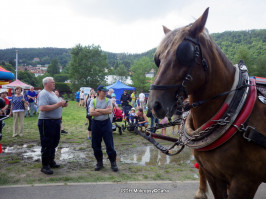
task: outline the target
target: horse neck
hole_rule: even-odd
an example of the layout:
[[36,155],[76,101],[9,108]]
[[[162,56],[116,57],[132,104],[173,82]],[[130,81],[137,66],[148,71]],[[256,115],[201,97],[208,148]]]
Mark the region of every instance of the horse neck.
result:
[[[210,59],[214,62],[209,63],[209,71],[206,75],[208,74],[208,81],[200,88],[192,94],[189,97],[190,104],[201,100],[205,100],[215,96],[223,92],[230,90],[233,84],[234,80],[235,69],[229,60],[223,54],[222,57],[217,57]],[[193,125],[196,130],[198,128],[212,118],[219,110],[222,106],[227,96],[227,95],[215,99],[207,102],[208,103],[203,104],[198,107],[191,110],[191,113],[193,121]]]

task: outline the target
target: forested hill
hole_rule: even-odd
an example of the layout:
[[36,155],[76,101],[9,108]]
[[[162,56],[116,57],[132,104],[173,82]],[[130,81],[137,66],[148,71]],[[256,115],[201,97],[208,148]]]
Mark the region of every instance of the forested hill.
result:
[[217,44],[223,51],[231,61],[236,61],[235,59],[238,52],[241,48],[244,48],[248,50],[250,54],[253,58],[257,58],[261,56],[266,56],[265,52],[266,48],[266,29],[262,29],[260,30],[238,31],[228,31],[221,33],[217,33],[211,34],[212,37]]
[[[0,50],[0,61],[10,62],[14,62],[16,57],[16,50],[18,50],[19,62],[19,64],[32,65],[40,64],[41,65],[50,64],[50,63],[53,58],[57,58],[59,63],[63,65],[66,65],[69,61],[71,57],[70,54],[70,49],[62,48],[12,48],[8,49]],[[38,58],[41,60],[39,61],[33,61],[34,58]]]
[[[246,51],[249,57],[250,61],[254,61],[260,57],[265,57],[266,43],[266,28],[261,30],[237,31],[228,31],[221,33],[217,33],[211,34],[214,40],[232,62],[235,63],[238,61],[239,50]],[[53,58],[57,58],[59,63],[64,66],[68,63],[71,58],[70,51],[72,49],[60,48],[14,48],[8,49],[0,50],[0,61],[9,62],[14,64],[15,56],[15,50],[18,50],[19,54],[19,64],[31,65],[35,66],[38,64],[44,65],[45,64],[50,64],[50,62]],[[117,67],[114,65],[124,64],[128,70],[132,64],[135,60],[140,58],[146,56],[151,59],[153,59],[155,48],[141,54],[137,54],[117,53],[103,52],[107,55],[109,67]],[[34,61],[33,58],[39,58],[40,60]]]

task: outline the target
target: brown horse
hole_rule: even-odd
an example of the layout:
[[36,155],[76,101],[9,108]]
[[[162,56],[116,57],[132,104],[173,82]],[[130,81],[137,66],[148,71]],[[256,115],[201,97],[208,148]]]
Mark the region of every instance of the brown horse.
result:
[[[206,9],[202,16],[192,24],[172,31],[165,27],[163,27],[165,35],[155,54],[155,62],[159,69],[151,89],[148,105],[153,111],[157,117],[162,118],[166,116],[171,117],[175,112],[178,106],[177,102],[186,98],[186,93],[188,94],[190,105],[195,102],[202,102],[192,108],[186,121],[184,130],[191,134],[191,137],[204,125],[220,112],[220,108],[223,106],[229,95],[226,91],[230,91],[235,81],[236,69],[212,39],[205,28],[205,24],[207,19],[209,9]],[[229,124],[228,129],[234,127],[239,129],[229,140],[217,147],[205,150],[197,150],[203,147],[193,149],[194,156],[200,167],[200,183],[199,190],[195,197],[198,198],[206,198],[206,178],[209,184],[215,198],[253,198],[259,186],[262,182],[266,182],[266,148],[249,141],[243,137],[243,131],[235,125]],[[254,105],[249,117],[244,124],[255,128],[259,132],[266,137],[266,106],[258,100],[257,94],[254,99]],[[251,91],[251,86],[246,85],[243,91],[250,87],[249,94]],[[236,106],[242,104],[240,101]],[[203,104],[202,100],[206,100]]]

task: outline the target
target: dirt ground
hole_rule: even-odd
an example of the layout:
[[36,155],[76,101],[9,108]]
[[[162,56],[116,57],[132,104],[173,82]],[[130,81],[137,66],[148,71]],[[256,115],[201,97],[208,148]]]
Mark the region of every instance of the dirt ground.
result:
[[[117,163],[120,171],[116,173],[110,169],[110,164],[105,151],[105,146],[103,142],[104,162],[104,169],[98,172],[94,171],[95,160],[94,158],[90,140],[85,139],[76,140],[72,142],[62,137],[56,153],[56,161],[62,166],[58,169],[54,169],[54,174],[50,176],[45,175],[40,172],[41,164],[40,141],[25,141],[15,144],[3,145],[3,152],[0,156],[0,185],[34,184],[43,183],[51,183],[62,182],[66,183],[73,182],[100,182],[111,181],[115,182],[132,181],[172,180],[173,181],[198,180],[198,171],[194,167],[195,162],[190,149],[186,148],[179,155],[173,156],[167,156],[159,151],[150,143],[134,133],[130,132],[125,132],[121,135],[114,133],[114,141],[117,154]],[[171,144],[164,143],[167,147]]]

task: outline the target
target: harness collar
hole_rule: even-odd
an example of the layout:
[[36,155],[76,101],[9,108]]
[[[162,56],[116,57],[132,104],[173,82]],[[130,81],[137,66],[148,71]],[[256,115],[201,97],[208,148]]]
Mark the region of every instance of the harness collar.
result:
[[249,117],[254,106],[257,94],[256,90],[255,81],[254,79],[251,79],[251,83],[252,85],[250,89],[250,93],[246,103],[235,121],[229,129],[219,138],[211,144],[203,148],[196,149],[196,150],[201,151],[207,151],[216,148],[221,145],[227,141],[236,133]]
[[[243,88],[239,90],[234,91],[234,93],[229,94],[220,110],[211,119],[196,130],[192,129],[191,115],[189,115],[186,121],[185,126],[182,127],[184,133],[182,137],[182,141],[187,141],[187,146],[196,150],[201,151],[205,151],[213,149],[221,145],[231,138],[237,131],[240,126],[246,121],[250,114],[253,108],[255,102],[256,96],[256,88],[254,79],[250,79],[251,83],[250,87]],[[247,84],[249,81],[247,70],[241,62],[236,70],[235,79],[232,89],[235,87],[239,87],[239,85]],[[238,73],[239,79],[236,78]]]

